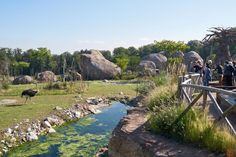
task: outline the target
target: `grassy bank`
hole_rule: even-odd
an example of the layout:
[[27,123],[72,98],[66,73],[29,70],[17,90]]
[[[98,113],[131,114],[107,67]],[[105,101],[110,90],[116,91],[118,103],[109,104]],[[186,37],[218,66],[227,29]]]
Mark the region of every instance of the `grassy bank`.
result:
[[186,105],[179,101],[176,97],[176,85],[173,85],[173,82],[168,82],[165,86],[161,86],[153,90],[148,97],[148,101],[149,117],[148,128],[153,132],[182,142],[189,143],[193,144],[197,146],[207,148],[212,151],[222,153],[228,153],[232,156],[236,155],[236,141],[235,137],[231,134],[226,126],[222,127],[214,126],[212,121],[208,118],[208,111],[203,111],[202,109],[193,107],[177,124],[171,127],[171,125],[175,120],[185,109]]
[[120,96],[119,93],[122,92],[126,95],[132,97],[136,95],[135,89],[137,85],[135,84],[120,84],[106,83],[99,81],[89,81],[84,83],[87,85],[85,90],[82,94],[78,91],[80,86],[81,86],[80,82],[76,82],[71,88],[63,89],[53,89],[49,90],[45,88],[49,84],[41,83],[43,84],[38,84],[38,88],[40,92],[36,96],[31,99],[33,100],[26,103],[24,103],[25,99],[20,97],[22,91],[29,88],[36,89],[35,84],[27,85],[10,85],[9,90],[2,90],[0,93],[0,100],[7,99],[12,99],[16,100],[16,103],[12,105],[0,105],[0,130],[11,126],[16,123],[23,121],[25,119],[33,120],[45,117],[47,115],[52,112],[53,108],[57,106],[64,107],[68,107],[72,104],[78,102],[84,102],[88,97],[99,96]]

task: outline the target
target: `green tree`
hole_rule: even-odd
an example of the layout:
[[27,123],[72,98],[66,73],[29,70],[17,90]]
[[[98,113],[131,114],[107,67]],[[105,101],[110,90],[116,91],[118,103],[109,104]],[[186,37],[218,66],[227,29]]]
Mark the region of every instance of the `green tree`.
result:
[[175,51],[180,51],[184,52],[187,48],[188,50],[188,44],[187,46],[184,42],[178,41],[179,42],[168,40],[163,40],[159,42],[157,41],[153,42],[155,43],[155,47],[161,51],[166,51],[170,53],[177,52]]
[[112,60],[112,58],[111,51],[107,50],[102,50],[100,51],[105,58],[110,61]]
[[118,57],[115,59],[115,63],[121,68],[122,72],[125,71],[129,62],[129,58],[126,56],[120,56],[122,57]]

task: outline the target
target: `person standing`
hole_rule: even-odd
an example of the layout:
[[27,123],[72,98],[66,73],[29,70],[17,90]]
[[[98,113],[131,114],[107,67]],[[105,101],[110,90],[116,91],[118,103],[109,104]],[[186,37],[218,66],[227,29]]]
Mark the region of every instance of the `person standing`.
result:
[[209,86],[209,81],[213,80],[212,79],[212,75],[211,71],[210,64],[211,63],[207,62],[205,68],[204,66],[203,75],[203,85],[205,86]]
[[217,71],[217,78],[219,82],[219,85],[222,85],[223,75],[223,66],[219,64],[218,63],[215,70]]
[[225,62],[224,68],[223,81],[223,85],[226,86],[232,86],[233,84],[233,76],[234,68],[232,62],[226,61]]

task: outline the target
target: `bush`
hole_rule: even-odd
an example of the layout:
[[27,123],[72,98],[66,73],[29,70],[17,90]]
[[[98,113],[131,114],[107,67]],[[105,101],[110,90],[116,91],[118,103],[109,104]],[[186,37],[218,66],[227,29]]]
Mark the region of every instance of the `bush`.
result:
[[0,84],[0,88],[4,89],[5,90],[9,89],[10,87],[10,86],[9,82],[5,81],[4,81]]
[[174,92],[175,91],[166,91],[161,93],[160,93],[157,95],[151,98],[150,99],[148,104],[148,108],[151,112],[152,111],[156,112],[161,110],[161,108],[175,105],[179,104],[179,102]]
[[140,84],[139,83],[136,89],[135,89],[137,93],[138,93],[142,95],[146,95],[152,90],[155,88],[155,83],[152,81],[146,81],[144,82]]
[[151,78],[151,79],[155,84],[157,86],[165,85],[168,81],[167,79],[167,75],[163,73],[159,74],[158,76],[154,77]]
[[171,127],[171,125],[184,110],[186,108],[182,105],[176,106],[170,106],[163,108],[161,112],[155,113],[151,113],[149,121],[149,127],[151,131],[161,134],[165,136],[174,138],[178,140],[181,140],[185,142],[190,142],[194,143],[199,146],[203,146],[208,148],[210,150],[217,152],[226,152],[229,150],[236,150],[236,140],[234,136],[230,134],[227,129],[221,129],[213,126],[212,122],[208,118],[207,114],[199,109],[192,109],[175,125]]
[[47,84],[46,85],[44,88],[45,89],[51,90],[56,89],[63,89],[63,87],[59,82],[53,83],[54,82],[50,82]]

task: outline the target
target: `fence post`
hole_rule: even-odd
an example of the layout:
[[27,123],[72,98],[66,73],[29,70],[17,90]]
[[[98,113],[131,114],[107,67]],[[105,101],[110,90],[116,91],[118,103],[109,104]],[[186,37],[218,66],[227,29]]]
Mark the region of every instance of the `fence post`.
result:
[[182,95],[182,91],[181,87],[182,89],[181,84],[183,79],[180,75],[180,77],[178,77],[178,83],[177,96],[180,100],[181,99],[183,98]]
[[205,109],[206,108],[207,98],[207,91],[205,90],[203,90],[203,108]]

